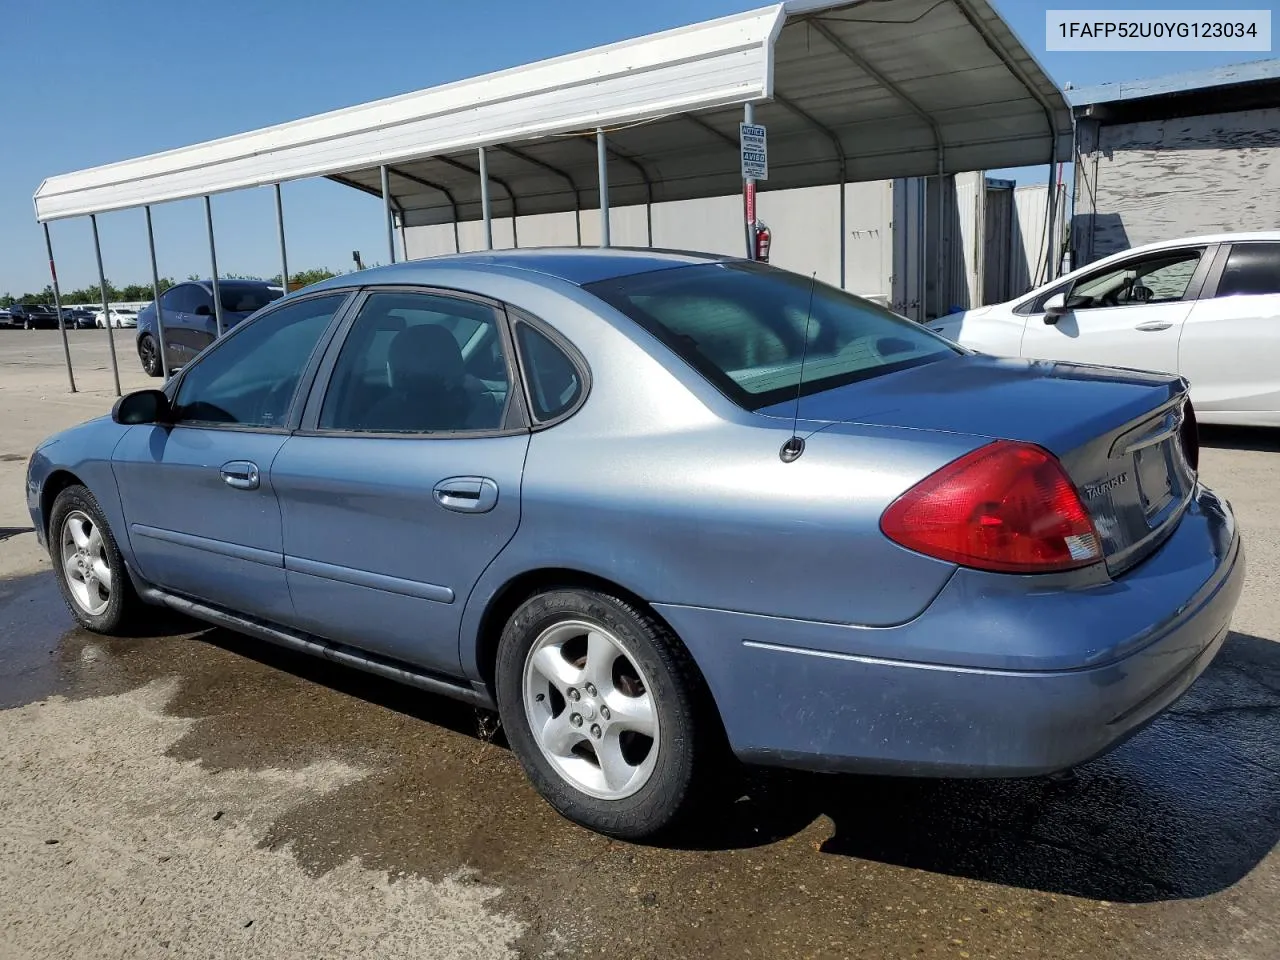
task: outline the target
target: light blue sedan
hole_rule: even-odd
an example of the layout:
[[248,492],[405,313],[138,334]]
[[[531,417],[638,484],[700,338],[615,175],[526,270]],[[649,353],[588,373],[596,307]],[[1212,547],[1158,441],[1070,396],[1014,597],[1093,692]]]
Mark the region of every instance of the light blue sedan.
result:
[[94,632],[120,632],[158,603],[265,640],[498,710],[512,748],[540,792],[565,816],[618,838],[648,837],[681,821],[721,780],[723,758],[808,768],[932,776],[1032,776],[1072,767],[1113,747],[1165,710],[1205,668],[1223,643],[1244,575],[1241,541],[1228,505],[1198,481],[1195,418],[1179,377],[975,355],[869,302],[773,267],[704,255],[625,250],[531,250],[443,257],[339,277],[273,303],[204,351],[164,388],[125,396],[110,415],[49,438],[30,459],[28,504],[74,618]]

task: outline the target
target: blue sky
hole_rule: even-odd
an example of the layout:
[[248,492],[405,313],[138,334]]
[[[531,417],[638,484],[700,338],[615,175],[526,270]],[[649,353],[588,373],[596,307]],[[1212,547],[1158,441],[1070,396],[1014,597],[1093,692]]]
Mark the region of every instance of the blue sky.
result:
[[[45,176],[163,150],[759,6],[750,0],[647,0],[643,3],[593,0],[489,0],[469,3],[338,3],[333,0],[226,0],[212,5],[147,0],[0,0],[7,63],[0,93],[0,293],[39,290],[49,281],[42,239],[29,198]],[[360,248],[367,262],[384,257],[385,233],[378,200],[325,181],[306,181],[284,185],[291,267],[350,268],[350,251]],[[1086,0],[994,0],[997,7],[1057,81],[1081,86],[1212,67],[1273,54],[1045,53],[1045,10],[1107,6]],[[273,198],[268,188],[214,197],[220,268],[225,272],[269,274],[278,270]],[[209,271],[202,202],[194,199],[153,208],[161,273],[178,277]],[[143,214],[139,209],[99,217],[106,271],[117,284],[149,280]],[[52,224],[61,282],[69,289],[97,281],[88,219]],[[1164,0],[1123,5],[1192,9],[1210,4]],[[1016,172],[1021,183],[1045,180],[1043,169]],[[1276,0],[1240,0],[1239,7],[1267,7]]]

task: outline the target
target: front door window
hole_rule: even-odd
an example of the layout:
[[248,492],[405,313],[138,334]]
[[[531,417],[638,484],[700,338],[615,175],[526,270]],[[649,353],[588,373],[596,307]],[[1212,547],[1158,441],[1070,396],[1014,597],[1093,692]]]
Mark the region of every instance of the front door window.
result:
[[1139,259],[1125,261],[1083,278],[1072,287],[1067,306],[1074,310],[1094,309],[1142,304],[1170,303],[1181,300],[1186,294],[1200,261],[1201,250],[1156,253]]
[[247,325],[198,362],[182,379],[175,401],[177,422],[193,424],[217,424],[259,427],[279,427],[284,424],[299,378],[316,344],[346,297],[344,293],[305,299],[280,308]]

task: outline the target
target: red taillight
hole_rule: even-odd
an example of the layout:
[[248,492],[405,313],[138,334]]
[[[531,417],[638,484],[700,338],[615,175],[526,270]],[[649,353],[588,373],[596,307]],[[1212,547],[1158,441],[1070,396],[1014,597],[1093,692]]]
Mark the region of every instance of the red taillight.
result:
[[1057,459],[1038,445],[999,440],[948,464],[903,494],[881,517],[881,529],[887,537],[908,549],[968,567],[1008,573],[1040,573],[1081,568],[1103,557],[1097,532],[1075,488]]
[[1200,448],[1198,429],[1198,424],[1192,403],[1189,399],[1184,403],[1181,431],[1181,439],[1184,455],[1192,471],[1198,471]]

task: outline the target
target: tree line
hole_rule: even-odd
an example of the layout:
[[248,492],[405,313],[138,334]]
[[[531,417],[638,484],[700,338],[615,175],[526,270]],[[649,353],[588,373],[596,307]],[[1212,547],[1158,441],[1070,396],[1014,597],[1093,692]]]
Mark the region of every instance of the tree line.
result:
[[[131,284],[117,286],[108,280],[105,286],[108,302],[144,302],[153,299],[152,284]],[[7,292],[0,296],[0,308],[7,308],[17,303],[54,305],[54,295],[52,285],[47,285],[38,293],[24,293],[17,296]],[[294,290],[337,275],[334,271],[324,268],[314,268],[290,274],[289,289]],[[102,291],[98,285],[88,287],[61,291],[61,302],[70,304],[87,303],[101,303]],[[272,283],[280,283],[280,274],[265,278],[253,275],[237,274],[228,274],[218,279],[265,280]],[[157,282],[160,294],[176,284],[172,277],[163,277]],[[204,279],[198,275],[192,274],[185,279],[192,281]]]

